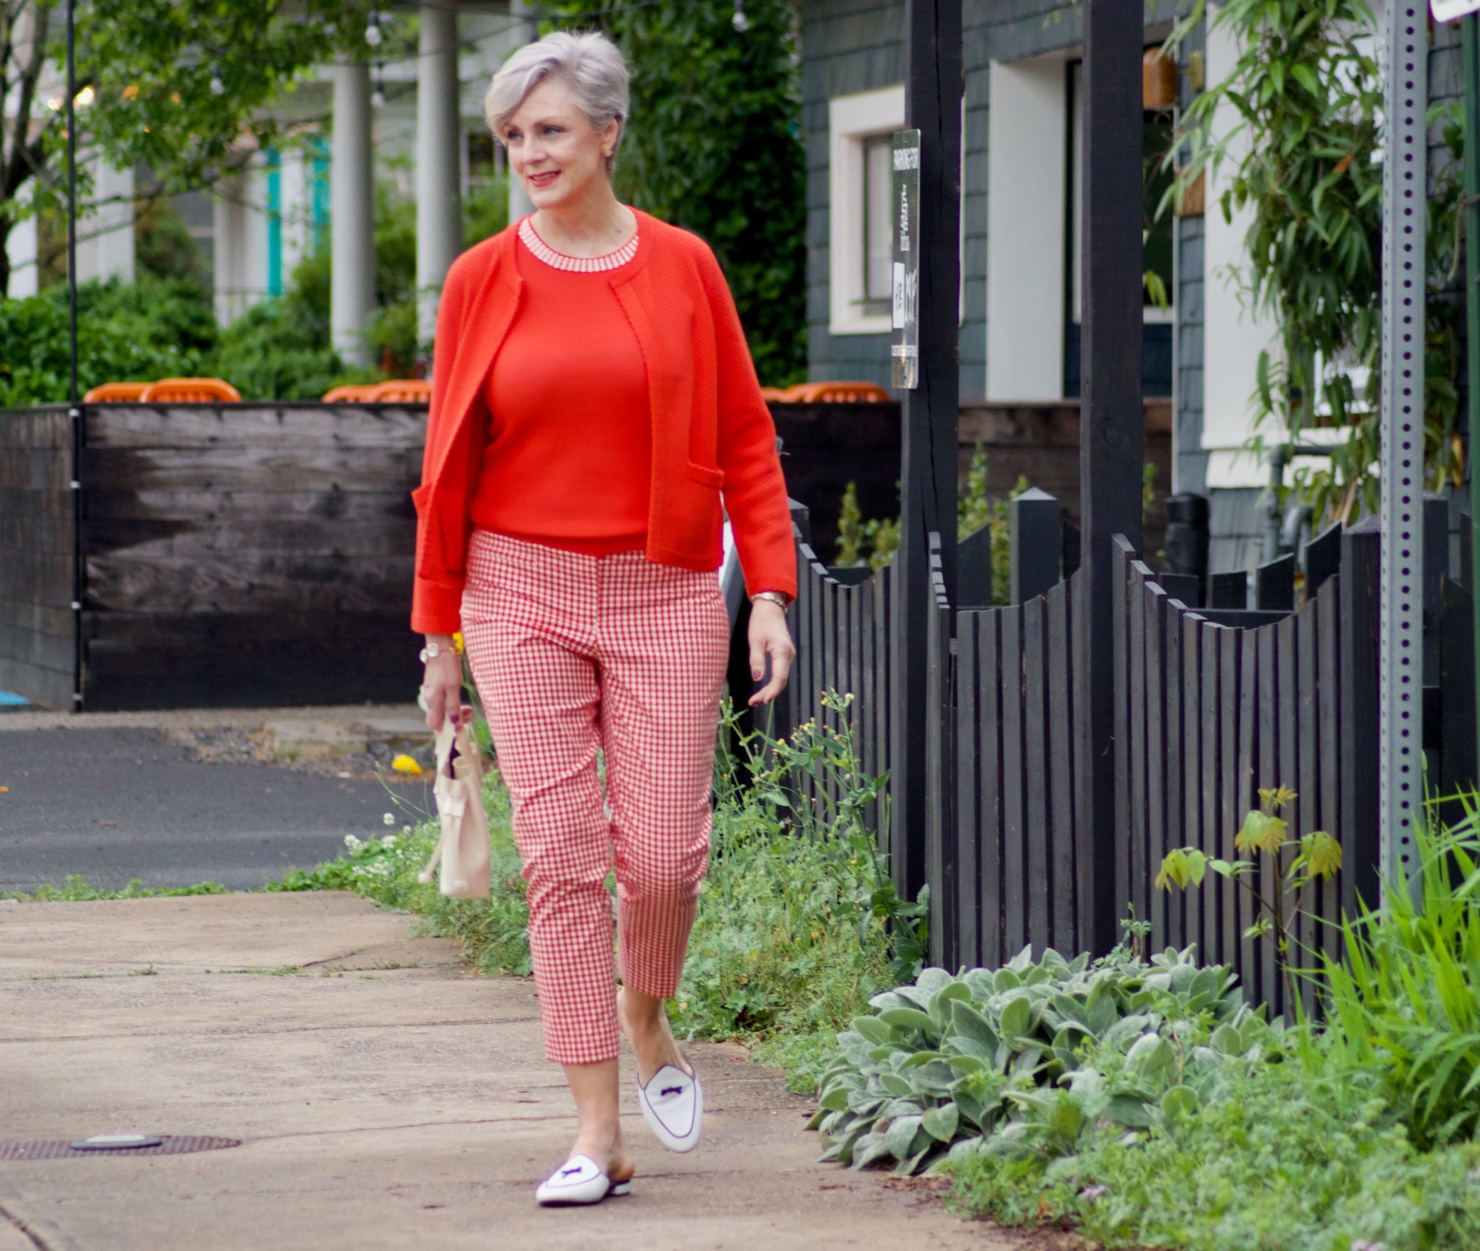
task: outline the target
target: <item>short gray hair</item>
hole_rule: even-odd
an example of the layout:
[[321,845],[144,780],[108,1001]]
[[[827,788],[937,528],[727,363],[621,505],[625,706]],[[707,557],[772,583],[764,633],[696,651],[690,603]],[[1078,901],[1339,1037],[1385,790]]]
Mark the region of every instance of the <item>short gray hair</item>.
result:
[[620,50],[600,32],[572,32],[557,31],[517,50],[506,59],[493,78],[484,100],[485,118],[496,137],[532,89],[547,78],[562,77],[570,86],[576,103],[597,131],[603,130],[615,119],[618,124],[617,142],[607,160],[608,175],[614,169],[616,152],[625,131],[629,107],[629,72]]

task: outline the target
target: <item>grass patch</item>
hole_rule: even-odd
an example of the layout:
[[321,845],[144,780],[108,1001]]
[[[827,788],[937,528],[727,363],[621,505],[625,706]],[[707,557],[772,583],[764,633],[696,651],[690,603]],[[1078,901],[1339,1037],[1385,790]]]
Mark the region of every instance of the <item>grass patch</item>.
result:
[[153,888],[144,886],[141,879],[133,878],[122,890],[111,890],[93,886],[82,875],[68,875],[61,887],[45,884],[32,893],[13,891],[0,893],[0,897],[27,902],[82,902],[106,900],[229,894],[227,887],[215,882],[206,882],[184,887]]

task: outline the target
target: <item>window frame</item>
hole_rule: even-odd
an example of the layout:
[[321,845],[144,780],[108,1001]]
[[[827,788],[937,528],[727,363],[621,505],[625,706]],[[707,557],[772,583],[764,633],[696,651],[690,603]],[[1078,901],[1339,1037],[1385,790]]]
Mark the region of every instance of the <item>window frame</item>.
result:
[[866,296],[867,214],[864,199],[867,140],[903,129],[905,108],[903,83],[833,98],[829,101],[829,333],[833,335],[890,334],[891,320],[887,305],[880,311],[871,311]]

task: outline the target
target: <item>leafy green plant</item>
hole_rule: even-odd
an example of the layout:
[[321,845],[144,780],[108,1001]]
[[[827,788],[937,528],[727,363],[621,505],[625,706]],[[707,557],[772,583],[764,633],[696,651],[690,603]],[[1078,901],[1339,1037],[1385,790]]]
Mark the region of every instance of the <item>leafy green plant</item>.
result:
[[1344,960],[1323,956],[1322,973],[1329,1019],[1317,1064],[1345,1071],[1369,1071],[1420,1147],[1473,1138],[1480,1127],[1480,947],[1480,834],[1472,798],[1468,817],[1450,830],[1415,823],[1418,869],[1410,876],[1399,862],[1396,879],[1386,885],[1384,906],[1377,910],[1364,905],[1357,919],[1342,922]]
[[1091,964],[1087,954],[1070,961],[1050,949],[1036,962],[1027,949],[997,971],[975,969],[955,978],[941,969],[925,969],[914,983],[879,994],[837,1039],[841,1055],[823,1074],[813,1127],[825,1135],[824,1159],[860,1168],[887,1162],[905,1175],[979,1150],[1006,1157],[1071,1158],[1099,1133],[1132,1134],[1190,1113],[1217,1096],[1228,1073],[1259,1065],[1279,1043],[1270,1027],[1244,1004],[1228,967],[1198,968],[1189,951],[1168,950],[1146,964],[1123,951]]
[[1107,1133],[1094,1136],[1073,1160],[963,1152],[943,1167],[952,1176],[951,1206],[963,1215],[986,1216],[1010,1225],[1071,1225],[1105,1248],[1176,1247],[1188,1251],[1264,1248],[1288,1251],[1438,1251],[1480,1244],[1480,1189],[1475,1180],[1480,1148],[1470,1143],[1426,1156],[1414,1147],[1370,1084],[1344,1074],[1312,1075],[1293,1063],[1263,1063],[1229,1070],[1218,1096],[1189,1115],[1170,1117],[1134,1136]]
[[[1177,180],[1161,204],[1164,212],[1199,180],[1224,167],[1227,175],[1219,206],[1228,221],[1236,210],[1252,213],[1243,262],[1232,270],[1251,307],[1272,314],[1279,348],[1261,354],[1253,403],[1257,427],[1268,420],[1283,444],[1315,424],[1347,428],[1347,439],[1335,448],[1327,467],[1298,474],[1294,487],[1325,519],[1346,521],[1379,507],[1376,462],[1381,210],[1380,119],[1383,105],[1373,17],[1365,0],[1228,0],[1210,18],[1199,0],[1172,34],[1171,48],[1204,19],[1223,31],[1241,50],[1231,72],[1198,96],[1183,113],[1167,164],[1181,162]],[[1464,306],[1454,295],[1459,237],[1461,130],[1451,108],[1431,112],[1448,155],[1431,169],[1425,393],[1425,478],[1433,488],[1462,473],[1455,427],[1458,408],[1458,321]],[[1366,369],[1368,385],[1358,395],[1353,372]],[[1251,444],[1262,453],[1262,429]]]
[[1298,796],[1285,787],[1259,789],[1260,808],[1249,812],[1234,839],[1236,850],[1247,853],[1261,852],[1272,860],[1274,887],[1266,896],[1255,883],[1258,867],[1256,861],[1218,859],[1190,846],[1167,853],[1153,885],[1158,889],[1201,887],[1208,869],[1232,881],[1250,894],[1260,910],[1257,920],[1243,933],[1246,938],[1270,937],[1275,944],[1288,1004],[1296,1004],[1294,975],[1290,960],[1290,935],[1312,880],[1333,876],[1341,867],[1341,848],[1335,837],[1317,830],[1294,840],[1287,837],[1289,823],[1277,814]]
[[[1008,502],[1028,488],[1027,479],[1021,476],[1005,499],[992,499],[988,493],[986,449],[978,443],[969,464],[965,489],[957,495],[957,539],[962,541],[985,526],[990,532],[993,603],[1004,604],[1008,602],[1010,573],[1010,534]],[[835,564],[839,566],[869,566],[875,573],[889,563],[898,547],[900,536],[899,518],[863,519],[857,500],[856,485],[850,481],[845,489],[840,508]]]

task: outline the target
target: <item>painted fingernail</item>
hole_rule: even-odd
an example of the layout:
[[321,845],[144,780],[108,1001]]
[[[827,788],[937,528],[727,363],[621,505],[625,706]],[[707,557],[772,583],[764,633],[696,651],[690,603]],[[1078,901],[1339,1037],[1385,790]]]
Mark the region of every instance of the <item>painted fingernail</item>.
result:
[[762,676],[762,670],[753,668],[752,671],[752,676],[753,680],[760,680]]

